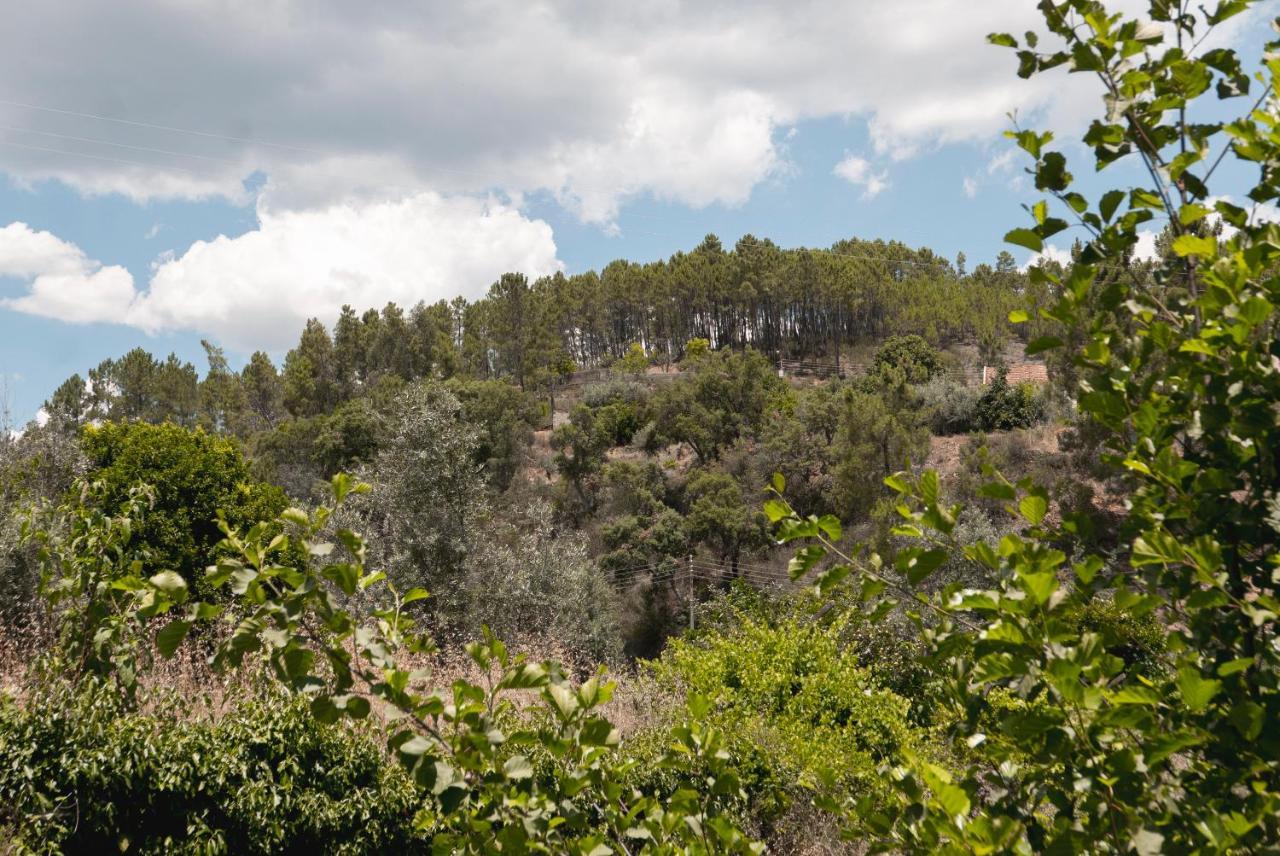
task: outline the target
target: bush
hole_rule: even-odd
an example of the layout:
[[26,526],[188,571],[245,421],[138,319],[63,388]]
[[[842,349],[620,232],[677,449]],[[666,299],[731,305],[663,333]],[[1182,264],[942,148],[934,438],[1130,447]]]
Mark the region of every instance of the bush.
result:
[[0,622],[8,630],[29,625],[33,617],[31,606],[35,599],[40,576],[35,545],[23,544],[21,535],[25,512],[32,504],[43,501],[56,502],[67,492],[76,477],[83,474],[86,464],[84,456],[74,436],[57,426],[39,427],[32,425],[20,438],[0,437]]
[[873,370],[879,370],[886,367],[892,367],[902,371],[910,383],[921,383],[941,373],[943,367],[940,352],[921,336],[914,335],[894,336],[887,339],[875,353],[872,363]]
[[452,379],[445,385],[460,401],[464,421],[476,430],[473,460],[484,467],[489,485],[503,491],[509,486],[525,459],[535,426],[549,420],[551,415],[542,413],[542,404],[532,395],[505,381],[497,380],[470,380]]
[[974,427],[983,431],[1001,431],[1029,427],[1043,420],[1045,412],[1044,402],[1035,385],[1026,383],[1011,388],[1004,377],[1000,376],[988,386],[977,401],[974,416]]
[[902,751],[921,747],[920,735],[908,723],[908,701],[879,685],[859,663],[856,651],[842,644],[843,623],[819,624],[791,614],[772,620],[742,614],[740,623],[723,627],[698,638],[673,639],[659,660],[651,665],[660,685],[711,701],[709,720],[729,734],[729,748],[747,791],[752,815],[765,822],[782,810],[787,800],[778,801],[778,790],[799,796],[804,785],[822,781],[861,795],[886,793],[877,765],[900,759]]
[[643,383],[635,380],[615,377],[602,382],[585,385],[581,392],[581,402],[591,408],[598,408],[606,405],[618,403],[637,405],[645,401],[648,395],[648,390]]
[[180,574],[198,597],[210,594],[204,580],[204,570],[216,561],[217,548],[223,538],[217,522],[220,512],[231,526],[244,526],[257,521],[273,519],[288,505],[286,495],[279,487],[254,480],[236,441],[169,424],[157,425],[137,422],[126,424],[109,423],[84,429],[83,447],[89,459],[89,481],[103,483],[102,507],[110,509],[122,503],[130,489],[142,482],[155,488],[155,499],[137,533],[146,552],[145,569],[149,574],[170,569]]
[[549,507],[543,505],[528,509],[529,531],[521,532],[510,526],[491,526],[470,562],[460,587],[466,591],[461,625],[473,630],[485,625],[506,641],[551,640],[564,646],[578,660],[596,663],[617,661],[622,647],[615,593],[603,574],[589,558],[583,539],[574,533],[554,535]]
[[641,427],[641,420],[636,408],[632,405],[621,402],[608,404],[596,410],[596,429],[611,447],[628,445]]
[[643,345],[638,342],[631,342],[625,354],[612,365],[612,371],[637,376],[642,375],[646,372],[649,365],[649,358]]
[[946,435],[966,433],[974,429],[979,395],[977,390],[943,376],[936,376],[917,388],[923,407],[928,411],[931,430],[936,435]]
[[412,824],[418,804],[410,778],[387,756],[373,735],[355,726],[322,724],[311,713],[304,699],[269,690],[240,700],[221,719],[192,719],[189,699],[173,694],[152,713],[129,712],[112,691],[91,680],[77,687],[61,681],[20,704],[11,697],[0,698],[0,821],[18,852],[257,853],[299,852],[368,853],[424,848]]

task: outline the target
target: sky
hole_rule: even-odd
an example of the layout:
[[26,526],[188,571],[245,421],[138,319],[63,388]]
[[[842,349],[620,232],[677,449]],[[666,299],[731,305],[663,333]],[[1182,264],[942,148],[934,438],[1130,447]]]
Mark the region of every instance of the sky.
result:
[[[995,260],[1005,230],[1024,224],[1035,195],[1023,172],[1027,162],[1002,135],[1014,110],[1020,123],[1077,137],[1099,108],[1099,94],[1085,75],[1052,74],[1020,81],[1013,52],[985,43],[989,31],[1022,32],[1037,25],[1033,0],[709,0],[485,2],[294,0],[45,0],[9,8],[0,36],[0,403],[23,425],[62,380],[137,346],[205,365],[200,341],[210,339],[238,365],[259,349],[280,360],[311,316],[331,323],[341,308],[481,296],[504,271],[580,273],[621,257],[644,262],[690,249],[713,232],[728,246],[747,232],[785,246],[823,247],[846,237],[895,239],[975,263]],[[1257,52],[1275,1],[1215,32],[1213,42]],[[1075,173],[1093,172],[1083,147],[1067,145]],[[1140,180],[1122,169],[1106,178],[1122,184]],[[1120,0],[1115,7],[1135,13],[1139,0]]]

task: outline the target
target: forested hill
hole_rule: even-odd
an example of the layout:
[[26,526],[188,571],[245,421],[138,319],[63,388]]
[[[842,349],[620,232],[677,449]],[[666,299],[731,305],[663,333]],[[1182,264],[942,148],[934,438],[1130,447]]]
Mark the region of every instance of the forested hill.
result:
[[953,263],[926,249],[914,249],[898,242],[843,240],[824,250],[790,249],[747,235],[729,251],[711,234],[696,248],[647,265],[617,260],[598,272],[546,277],[531,283],[521,273],[502,274],[482,300],[470,303],[461,298],[406,308],[392,304],[360,314],[346,306],[331,331],[310,320],[279,371],[261,351],[235,376],[218,349],[208,344],[209,371],[201,380],[193,366],[172,356],[161,362],[140,349],[68,379],[45,404],[50,417],[75,421],[91,418],[169,420],[248,436],[291,417],[311,417],[326,413],[374,388],[383,377],[506,378],[525,390],[545,389],[578,369],[609,365],[637,342],[655,363],[679,360],[689,339],[706,339],[713,348],[751,346],[773,358],[830,359],[840,347],[914,332],[940,346],[968,340],[995,354],[1008,334],[1006,316],[1028,284],[1008,253],[968,271],[963,253]]

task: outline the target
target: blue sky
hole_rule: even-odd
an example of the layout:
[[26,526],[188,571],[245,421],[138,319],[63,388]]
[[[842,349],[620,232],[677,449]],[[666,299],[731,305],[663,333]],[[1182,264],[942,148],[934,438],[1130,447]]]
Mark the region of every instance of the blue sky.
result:
[[[1077,131],[1096,106],[1096,93],[1077,79],[1018,82],[1010,53],[984,45],[983,33],[1034,25],[1030,0],[990,0],[977,8],[958,1],[663,4],[661,9],[555,3],[494,16],[455,5],[423,12],[419,4],[390,2],[359,16],[346,3],[282,3],[267,10],[132,0],[105,11],[90,3],[33,4],[0,32],[0,144],[0,376],[14,421],[23,424],[61,380],[138,345],[204,366],[200,338],[223,344],[237,364],[259,347],[279,358],[308,316],[332,319],[338,308],[479,294],[505,270],[578,272],[621,258],[651,261],[694,246],[711,231],[729,245],[746,232],[789,246],[824,246],[847,237],[896,239],[976,263],[993,260],[1033,193],[1019,177],[1024,163],[1000,135],[1013,108],[1029,121]],[[1262,30],[1243,20],[1214,38],[1252,50]],[[1069,148],[1076,173],[1090,173],[1088,158]]]

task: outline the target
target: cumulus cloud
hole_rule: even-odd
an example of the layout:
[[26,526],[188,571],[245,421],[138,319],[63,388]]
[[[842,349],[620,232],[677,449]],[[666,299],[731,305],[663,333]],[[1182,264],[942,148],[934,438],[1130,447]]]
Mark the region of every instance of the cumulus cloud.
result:
[[463,295],[473,299],[484,294],[489,284],[505,271],[520,271],[534,277],[560,270],[551,229],[545,222],[527,219],[514,208],[489,200],[424,193],[398,201],[357,206],[345,204],[301,212],[260,210],[260,228],[237,237],[197,242],[181,256],[158,264],[146,295],[140,298],[129,320],[144,329],[195,329],[211,333],[239,349],[285,346],[293,339],[307,317],[316,316],[331,323],[344,303],[359,307],[380,306],[389,301],[405,306]]
[[1072,261],[1071,252],[1051,244],[1044,246],[1043,250],[1033,254],[1021,268],[1024,272],[1033,267],[1037,267],[1044,261],[1055,262],[1064,266],[1070,265]]
[[872,199],[889,186],[887,171],[877,171],[867,159],[854,155],[849,155],[834,166],[833,173],[854,185],[863,188],[862,199]]
[[147,291],[136,290],[130,273],[119,267],[104,267],[71,244],[17,222],[0,230],[0,274],[27,279],[27,294],[3,302],[10,309],[78,323],[111,322],[128,324],[153,333],[165,330],[193,330],[206,333],[239,350],[287,347],[308,316],[332,323],[344,302],[362,308],[393,302],[405,306],[463,295],[476,299],[504,271],[520,271],[536,277],[560,269],[550,226],[497,201],[423,193],[397,201],[361,205],[337,204],[317,210],[276,212],[261,206],[258,228],[239,236],[197,242],[182,255],[158,260]]
[[1138,239],[1134,249],[1134,257],[1139,260],[1154,260],[1157,256],[1157,251],[1156,244],[1157,232],[1150,230],[1139,230],[1137,234]]
[[27,293],[18,297],[0,300],[0,306],[25,313],[58,319],[72,323],[87,323],[97,321],[124,321],[129,314],[136,295],[132,275],[121,266],[107,266],[87,257],[79,247],[60,239],[48,231],[38,231],[21,222],[14,222],[0,229],[0,275],[25,280]]
[[976,198],[978,187],[978,183],[976,179],[972,177],[965,177],[962,182],[962,189],[966,196],[971,199]]
[[[1014,108],[1062,127],[1097,106],[1097,93],[1084,77],[1055,74],[1025,82],[1012,77],[1013,54],[984,43],[988,31],[1034,28],[1039,14],[1027,0],[909,0],[850,3],[833,0],[623,4],[558,0],[493,8],[483,4],[422,4],[401,0],[360,7],[338,0],[283,0],[269,4],[199,0],[127,0],[110,4],[28,3],[14,7],[0,32],[0,54],[14,69],[0,111],[0,167],[22,181],[58,178],[88,193],[123,193],[136,199],[220,196],[248,200],[244,177],[261,170],[275,207],[320,207],[339,201],[401,198],[427,188],[445,193],[550,190],[587,221],[608,222],[626,198],[645,193],[695,206],[740,203],[762,181],[785,167],[785,134],[806,119],[856,117],[866,122],[877,156],[896,160],[942,143],[992,138]],[[1127,11],[1137,11],[1141,0],[1122,0]]]

